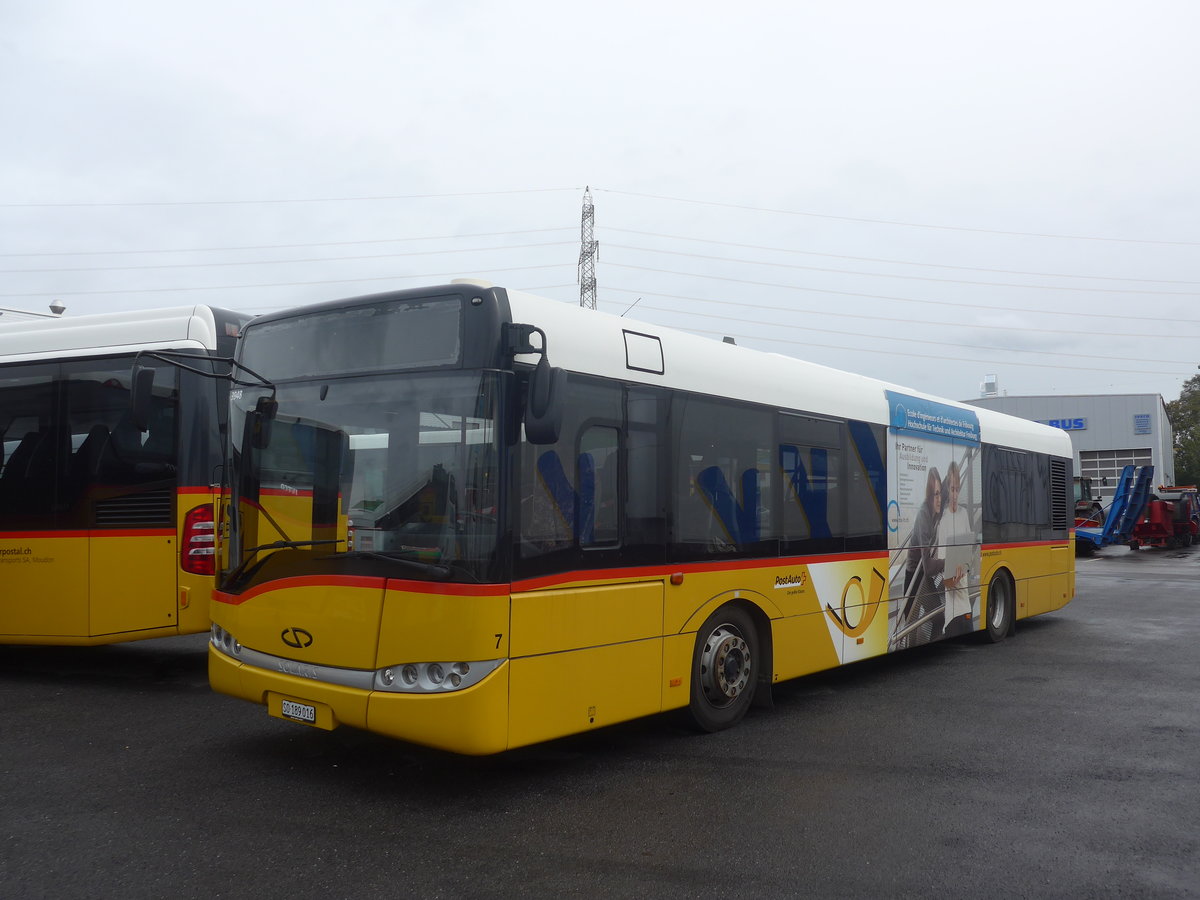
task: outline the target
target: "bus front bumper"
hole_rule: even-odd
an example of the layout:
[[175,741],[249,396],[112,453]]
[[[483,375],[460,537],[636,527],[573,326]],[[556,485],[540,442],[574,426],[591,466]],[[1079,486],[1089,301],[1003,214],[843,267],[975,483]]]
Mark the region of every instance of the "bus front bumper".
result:
[[509,665],[504,663],[481,682],[465,690],[427,695],[370,690],[328,683],[244,663],[225,654],[210,644],[208,650],[209,685],[217,692],[266,706],[273,716],[325,729],[346,725],[422,745],[468,755],[488,755],[508,749],[508,717]]

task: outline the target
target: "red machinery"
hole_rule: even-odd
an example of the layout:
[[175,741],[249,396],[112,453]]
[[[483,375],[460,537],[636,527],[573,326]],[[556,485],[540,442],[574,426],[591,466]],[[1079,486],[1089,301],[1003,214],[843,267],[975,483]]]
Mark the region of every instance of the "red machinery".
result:
[[1195,541],[1200,541],[1200,494],[1195,486],[1160,486],[1147,504],[1143,518],[1133,529],[1128,545],[1135,550],[1142,546],[1172,549],[1188,546]]

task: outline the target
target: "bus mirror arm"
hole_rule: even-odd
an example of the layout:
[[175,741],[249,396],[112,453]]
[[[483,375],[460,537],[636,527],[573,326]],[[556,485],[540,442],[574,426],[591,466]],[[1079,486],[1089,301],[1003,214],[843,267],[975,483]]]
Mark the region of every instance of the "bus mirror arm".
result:
[[[229,367],[228,372],[212,372],[186,363],[202,359],[194,354],[175,351],[163,350],[159,351],[140,351],[135,355],[131,373],[130,416],[135,426],[142,432],[147,431],[153,400],[152,390],[155,370],[141,364],[140,359],[144,356],[203,377],[229,380],[231,384],[249,387],[263,387],[270,390],[270,397],[260,397],[255,409],[258,419],[269,423],[275,416],[278,404],[275,398],[276,386],[258,373],[230,357],[207,357],[210,362],[223,363]],[[239,371],[245,373],[255,380],[249,381],[236,377],[234,373]],[[265,429],[257,429],[255,436],[256,441]],[[254,444],[260,449],[267,444]],[[269,439],[269,428],[266,428],[267,436],[264,440]]]
[[[521,323],[509,323],[505,325],[504,338],[504,352],[510,357],[520,354],[539,353],[545,357],[546,340],[544,332],[535,326]],[[533,343],[531,339],[534,334],[538,334],[541,338],[540,346]]]
[[[134,358],[134,372],[141,368],[140,361],[142,357],[148,357],[203,377],[226,380],[235,385],[250,387],[263,387],[269,389],[274,397],[276,386],[266,378],[231,357],[199,357],[192,353],[164,350],[159,351],[139,351]],[[186,364],[185,360],[190,362],[205,360],[214,363],[222,363],[229,367],[227,372],[214,372]],[[235,376],[234,372],[244,372],[255,380],[247,381]]]

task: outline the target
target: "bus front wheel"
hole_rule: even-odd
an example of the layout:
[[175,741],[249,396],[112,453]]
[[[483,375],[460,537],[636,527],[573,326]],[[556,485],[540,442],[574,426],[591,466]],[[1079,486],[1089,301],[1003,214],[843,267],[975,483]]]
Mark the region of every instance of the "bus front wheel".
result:
[[1000,572],[993,577],[988,587],[988,606],[985,632],[987,640],[993,643],[1003,640],[1011,628],[1014,615],[1014,591],[1012,581],[1006,573]]
[[761,658],[756,628],[749,614],[742,608],[726,604],[706,620],[698,632],[693,658],[689,712],[695,726],[708,733],[730,728],[742,719],[752,702]]

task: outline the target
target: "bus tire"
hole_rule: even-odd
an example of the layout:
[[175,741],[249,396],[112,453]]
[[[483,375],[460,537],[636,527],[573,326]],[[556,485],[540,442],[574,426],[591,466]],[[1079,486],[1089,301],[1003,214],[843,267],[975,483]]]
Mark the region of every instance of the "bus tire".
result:
[[714,732],[731,727],[742,719],[753,701],[761,655],[758,634],[751,616],[742,608],[729,604],[720,608],[704,622],[697,634],[692,669],[689,715],[696,727],[705,732]]
[[1011,629],[1014,621],[1015,593],[1011,577],[1005,572],[998,572],[990,581],[988,591],[988,602],[984,633],[987,642],[996,643],[1004,639]]

